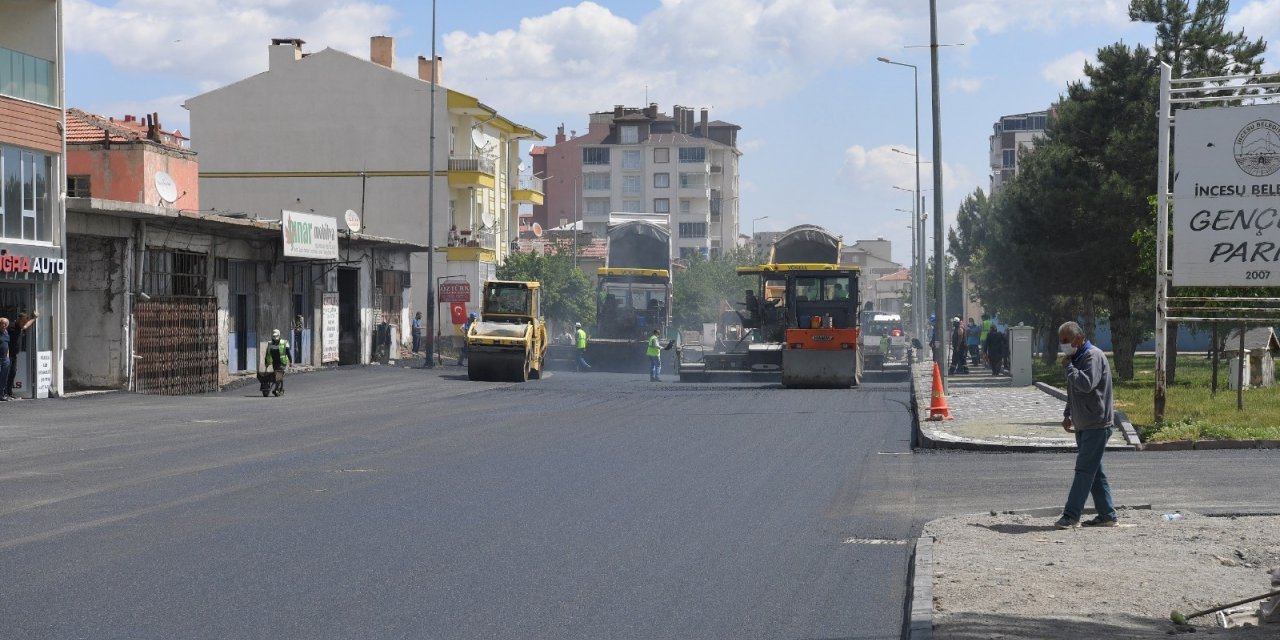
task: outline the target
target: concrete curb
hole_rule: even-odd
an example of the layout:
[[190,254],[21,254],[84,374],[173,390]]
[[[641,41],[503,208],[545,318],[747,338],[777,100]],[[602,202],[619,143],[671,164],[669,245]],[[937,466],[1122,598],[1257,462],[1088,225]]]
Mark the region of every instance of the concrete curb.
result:
[[[1143,445],[1135,429],[1125,413],[1119,410],[1113,410],[1113,427],[1120,430],[1128,444],[1139,450],[1143,450]],[[1061,401],[1066,402],[1067,395],[1065,391],[1048,384],[1038,381],[1034,383],[1037,388]]]
[[903,637],[909,640],[932,640],[934,608],[932,591],[933,579],[932,537],[919,537],[914,546],[911,561],[908,568],[908,585],[906,603],[907,612]]
[[1203,450],[1244,449],[1280,449],[1280,440],[1204,440],[1194,441],[1184,440],[1182,441],[1158,442],[1149,442],[1142,445],[1143,450],[1150,451],[1180,451]]

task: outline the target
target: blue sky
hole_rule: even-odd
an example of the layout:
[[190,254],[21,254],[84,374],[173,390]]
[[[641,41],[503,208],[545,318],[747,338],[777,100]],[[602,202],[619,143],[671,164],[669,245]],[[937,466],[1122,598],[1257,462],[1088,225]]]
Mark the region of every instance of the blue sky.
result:
[[[879,55],[919,67],[921,157],[933,160],[929,63],[929,39],[928,0],[438,0],[436,49],[445,59],[444,85],[475,95],[510,118],[552,137],[558,125],[585,132],[588,114],[620,104],[642,107],[646,96],[668,114],[673,104],[712,109],[712,118],[740,124],[742,230],[770,231],[802,223],[820,224],[852,240],[883,237],[893,241],[895,261],[910,260],[910,220],[911,196],[892,187],[915,188],[915,166],[910,154],[915,147],[911,69],[875,62]],[[367,59],[371,35],[396,37],[396,68],[416,73],[415,57],[431,52],[431,3],[427,0],[66,0],[67,105],[110,116],[159,112],[164,127],[191,130],[182,103],[190,97],[266,70],[270,38],[301,37],[308,52],[333,47]],[[1118,41],[1150,45],[1154,29],[1127,21],[1127,0],[938,0],[940,42],[961,45],[939,49],[944,215],[949,224],[964,195],[988,187],[988,137],[998,116],[1044,109],[1062,93],[1098,48]],[[1234,0],[1229,27],[1269,41],[1267,71],[1280,71],[1280,0]],[[932,217],[932,166],[922,164],[922,182]]]

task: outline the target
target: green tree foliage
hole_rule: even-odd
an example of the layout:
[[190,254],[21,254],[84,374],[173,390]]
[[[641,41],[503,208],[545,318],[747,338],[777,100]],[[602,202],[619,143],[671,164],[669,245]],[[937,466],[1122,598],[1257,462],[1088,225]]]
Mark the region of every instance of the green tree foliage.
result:
[[1251,74],[1261,73],[1266,44],[1263,39],[1249,40],[1242,31],[1234,34],[1226,30],[1225,23],[1229,10],[1229,0],[1200,0],[1193,3],[1189,0],[1130,0],[1129,15],[1131,21],[1149,23],[1155,25],[1156,41],[1154,47],[1156,59],[1171,65],[1173,78]]
[[548,321],[560,323],[579,322],[590,324],[595,322],[595,307],[588,279],[574,263],[572,249],[565,246],[558,246],[547,254],[533,252],[511,252],[497,270],[497,277],[502,280],[537,281],[542,284],[542,313]]
[[678,328],[692,330],[701,328],[702,323],[718,322],[722,301],[729,301],[732,308],[741,309],[745,290],[756,288],[756,277],[739,276],[736,272],[737,267],[755,264],[760,261],[749,248],[739,248],[714,259],[707,258],[697,254],[688,260],[687,268],[674,270],[673,321]]

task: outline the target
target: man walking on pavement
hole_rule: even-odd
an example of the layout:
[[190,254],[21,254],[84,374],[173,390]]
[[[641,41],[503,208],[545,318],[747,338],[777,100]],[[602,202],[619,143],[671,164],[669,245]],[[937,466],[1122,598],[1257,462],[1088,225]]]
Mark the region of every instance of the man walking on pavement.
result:
[[660,382],[661,360],[660,329],[654,328],[648,342],[646,352],[651,364],[650,381],[656,382]]
[[577,371],[591,370],[591,366],[585,361],[585,353],[587,346],[587,334],[579,321],[575,325],[576,346],[577,354]]
[[952,320],[950,347],[951,345],[951,363],[949,369],[949,375],[953,375],[959,373],[969,373],[967,359],[966,331],[962,322],[959,317],[953,317]]
[[284,371],[290,363],[290,347],[288,341],[281,340],[281,332],[277,329],[273,329],[272,338],[267,345],[266,366],[274,371],[274,387],[271,395],[278,396],[283,395],[283,381]]
[[[1074,433],[1078,447],[1074,476],[1062,517],[1054,525],[1062,530],[1079,526],[1110,527],[1117,525],[1117,514],[1113,503],[1108,481],[1102,466],[1102,456],[1112,433],[1113,411],[1113,384],[1108,361],[1104,353],[1085,338],[1083,329],[1075,322],[1065,322],[1058,330],[1067,384],[1067,400],[1062,426],[1068,433]],[[1097,516],[1088,521],[1080,522],[1086,500],[1092,494]]]

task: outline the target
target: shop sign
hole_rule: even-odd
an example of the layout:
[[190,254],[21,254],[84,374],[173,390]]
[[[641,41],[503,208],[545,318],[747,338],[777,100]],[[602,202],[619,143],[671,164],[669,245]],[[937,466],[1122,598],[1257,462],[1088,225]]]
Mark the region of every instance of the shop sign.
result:
[[336,219],[318,215],[282,210],[282,230],[284,247],[283,256],[290,257],[336,260],[339,256],[338,247],[338,232]]
[[439,291],[439,301],[443,303],[466,302],[470,301],[471,297],[470,285],[469,282],[463,281],[461,282],[445,282],[440,284]]
[[41,351],[37,352],[36,381],[36,398],[48,398],[52,382],[52,351]]
[[339,293],[322,293],[322,363],[338,361],[339,357]]
[[48,251],[32,250],[20,250],[0,249],[0,274],[7,276],[14,276],[31,275],[41,278],[51,279],[64,274],[66,270],[66,260],[62,257],[60,247]]

